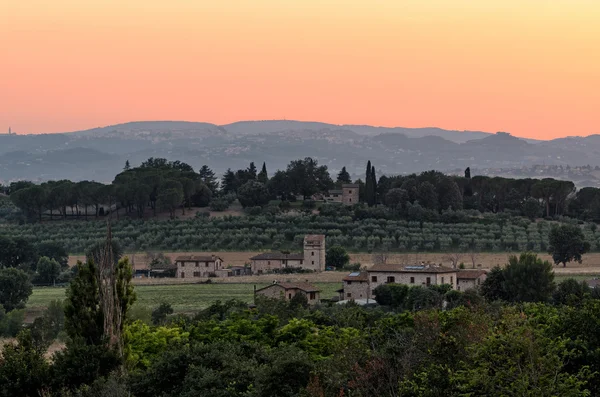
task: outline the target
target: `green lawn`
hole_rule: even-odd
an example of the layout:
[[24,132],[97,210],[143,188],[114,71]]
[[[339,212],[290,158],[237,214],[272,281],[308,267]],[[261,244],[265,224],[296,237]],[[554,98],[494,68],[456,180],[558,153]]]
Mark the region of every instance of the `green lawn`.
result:
[[[222,284],[189,284],[167,285],[152,285],[136,286],[137,299],[136,303],[151,308],[155,307],[164,302],[171,304],[175,312],[194,312],[205,308],[217,300],[225,301],[229,299],[238,299],[250,303],[253,297],[254,284],[248,283],[240,284],[224,283]],[[33,293],[29,299],[27,309],[37,312],[47,306],[50,301],[65,299],[65,288],[41,287],[33,289]],[[315,283],[321,290],[321,298],[330,298],[335,295],[335,291],[341,287],[341,283]],[[256,284],[258,289],[268,284]]]

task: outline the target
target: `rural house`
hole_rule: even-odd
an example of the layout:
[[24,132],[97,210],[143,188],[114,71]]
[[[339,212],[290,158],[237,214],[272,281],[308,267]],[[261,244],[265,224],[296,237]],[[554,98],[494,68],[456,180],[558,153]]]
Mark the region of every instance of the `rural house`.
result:
[[487,272],[483,270],[460,270],[457,274],[457,290],[464,291],[469,289],[478,288],[485,280],[487,276]]
[[[342,293],[345,300],[351,299],[370,298],[374,297],[373,293],[374,289],[381,285],[390,283],[403,284],[411,286],[423,286],[449,284],[456,290],[457,284],[456,285],[458,270],[440,265],[424,263],[420,265],[380,264],[374,265],[365,272],[353,273],[344,278],[343,291]],[[367,280],[364,282],[365,274]]]
[[319,289],[307,283],[282,283],[274,282],[274,283],[266,287],[256,290],[256,294],[259,295],[274,299],[284,299],[288,301],[292,299],[295,295],[300,294],[305,296],[309,304],[317,304],[320,300],[320,293]]
[[325,269],[325,235],[307,235],[304,239],[304,253],[291,253],[273,252],[263,253],[250,258],[252,271],[253,274],[260,274],[273,272],[285,268],[290,268],[297,267],[312,270],[319,272]]
[[341,189],[337,189],[329,190],[328,192],[324,197],[325,202],[340,203],[346,205],[354,205],[359,203],[359,184],[343,184]]
[[355,272],[351,273],[343,279],[343,288],[340,294],[340,300],[351,300],[366,299],[370,297],[369,280],[369,276],[367,272],[363,271],[364,272]]
[[221,275],[223,268],[223,260],[219,257],[214,255],[208,256],[200,256],[190,255],[188,256],[180,256],[175,259],[175,263],[177,268],[176,275],[177,278],[187,278],[210,277],[215,277]]

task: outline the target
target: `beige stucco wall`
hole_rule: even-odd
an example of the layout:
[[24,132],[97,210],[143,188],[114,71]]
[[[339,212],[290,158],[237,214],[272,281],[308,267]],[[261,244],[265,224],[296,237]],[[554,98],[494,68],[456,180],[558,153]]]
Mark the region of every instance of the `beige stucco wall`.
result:
[[483,274],[485,275],[483,275],[476,279],[462,279],[458,281],[457,288],[458,290],[463,291],[470,289],[477,288],[479,288],[481,284],[485,281],[487,275]]
[[[408,272],[404,273],[386,272],[369,272],[369,278],[371,286],[371,293],[377,286],[388,283],[387,278],[390,277],[394,277],[394,283],[401,284],[405,284],[411,286],[425,286],[428,276],[430,279],[430,283],[435,285],[448,284],[452,285],[452,289],[456,289],[457,272],[445,273],[428,273]],[[411,277],[414,277],[414,283],[410,282]],[[378,277],[375,282],[372,277]]]
[[176,262],[177,270],[176,272],[177,278],[209,277],[209,273],[215,273],[222,268],[222,261],[217,257],[213,263],[213,261],[205,262],[197,262],[191,261],[179,262],[181,261]]

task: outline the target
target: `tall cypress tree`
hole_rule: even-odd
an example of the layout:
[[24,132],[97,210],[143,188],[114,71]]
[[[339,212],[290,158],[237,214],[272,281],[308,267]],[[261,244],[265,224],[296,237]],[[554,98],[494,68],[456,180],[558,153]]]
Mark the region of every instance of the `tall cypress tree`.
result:
[[257,180],[262,183],[265,184],[268,182],[268,175],[265,162],[263,162],[262,168],[260,172],[257,177]]
[[372,201],[369,205],[374,206],[377,202],[377,181],[376,177],[375,168],[373,165],[371,168],[371,177],[370,175],[371,183],[371,187],[372,191],[371,196]]
[[373,194],[372,184],[371,173],[372,175],[371,168],[371,164],[370,159],[367,164],[365,182],[365,199],[368,205],[371,206],[372,200],[372,192]]

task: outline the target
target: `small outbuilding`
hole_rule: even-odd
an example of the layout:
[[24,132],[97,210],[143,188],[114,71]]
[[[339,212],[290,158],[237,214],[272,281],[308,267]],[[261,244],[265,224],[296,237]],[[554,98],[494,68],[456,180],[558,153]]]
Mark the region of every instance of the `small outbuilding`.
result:
[[309,304],[316,304],[320,302],[320,290],[314,286],[308,283],[284,283],[274,282],[273,284],[256,290],[256,294],[259,295],[274,299],[283,299],[288,301],[292,300],[295,295],[300,294],[305,296]]

